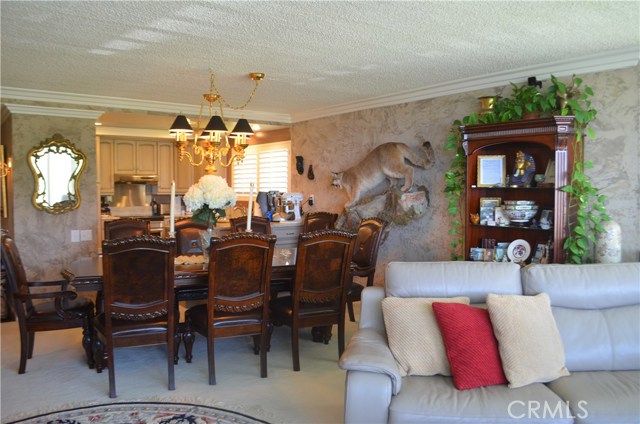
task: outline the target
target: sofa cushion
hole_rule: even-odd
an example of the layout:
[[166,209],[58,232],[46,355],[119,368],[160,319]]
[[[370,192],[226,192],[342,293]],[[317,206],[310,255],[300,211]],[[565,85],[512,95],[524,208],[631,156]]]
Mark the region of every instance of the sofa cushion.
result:
[[577,372],[549,383],[548,387],[561,397],[568,405],[576,419],[575,423],[599,423],[603,424],[624,423],[638,423],[640,419],[640,406],[638,402],[640,398],[640,371],[629,371],[603,372],[593,371],[591,372]]
[[487,305],[496,338],[499,344],[499,350],[504,372],[509,382],[509,387],[514,388],[537,382],[547,382],[569,374],[565,366],[565,358],[562,340],[551,311],[549,296],[542,293],[536,296],[520,296],[489,294],[487,298]]
[[633,370],[640,369],[640,262],[626,262],[628,263],[575,265],[565,264],[529,265],[522,270],[523,291],[529,296],[544,292],[549,295],[557,325],[564,343],[567,367],[570,371]]
[[407,298],[387,297],[382,302],[383,315],[389,346],[401,370],[401,375],[420,375],[425,376],[438,374],[450,375],[450,369],[446,354],[442,337],[431,306],[433,301],[446,302],[469,303],[469,298],[463,297],[447,298]]
[[620,307],[590,310],[558,307],[552,307],[553,314],[562,338],[565,350],[566,366],[571,372],[578,371],[640,370],[640,304]]
[[551,300],[551,305],[577,309],[599,309],[640,304],[640,262],[628,262],[630,263],[573,265],[564,264],[529,265],[522,270],[522,282],[524,294],[529,295],[535,295],[543,292],[548,294]]
[[465,261],[447,262],[392,262],[387,265],[385,276],[385,285],[386,295],[393,297],[439,297],[444,298],[458,296],[465,296],[470,298],[472,303],[484,303],[488,293],[517,294],[522,294],[522,289],[520,273],[520,266],[514,263],[474,262]]
[[441,332],[450,366],[454,384],[457,389],[462,390],[485,386],[508,383],[503,371],[499,354],[497,341],[494,335],[488,311],[484,309],[462,304],[434,302],[432,306],[435,315]]
[[543,384],[533,384],[511,390],[505,385],[496,385],[460,391],[453,386],[451,377],[439,376],[424,377],[412,376],[403,378],[402,389],[398,396],[393,396],[389,409],[389,423],[469,423],[477,424],[484,423],[498,424],[505,423],[573,423],[570,417],[557,416],[552,418],[540,419],[542,412],[540,405],[549,405],[554,408],[560,404],[564,405],[563,400]]

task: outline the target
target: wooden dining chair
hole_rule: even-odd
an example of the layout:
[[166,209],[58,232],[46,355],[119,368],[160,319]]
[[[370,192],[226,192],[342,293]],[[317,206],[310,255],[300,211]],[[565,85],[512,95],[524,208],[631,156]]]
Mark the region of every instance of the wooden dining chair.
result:
[[[269,219],[264,217],[256,216],[252,216],[252,231],[255,233],[268,234],[272,234],[271,229],[271,224]],[[242,217],[230,218],[230,225],[232,232],[242,232],[246,231],[247,225],[247,216],[240,216]]]
[[299,329],[307,327],[322,327],[338,325],[338,344],[339,356],[343,354],[345,343],[345,307],[349,280],[349,271],[356,234],[341,230],[322,230],[313,232],[300,234],[297,250],[296,271],[292,295],[275,298],[271,303],[271,314],[274,325],[288,325],[291,329],[293,367],[294,371],[300,371],[299,348]]
[[174,367],[174,357],[176,329],[176,310],[174,306],[174,274],[175,240],[149,236],[135,236],[121,239],[107,240],[102,242],[103,267],[104,313],[99,314],[95,319],[94,353],[97,371],[101,372],[105,366],[109,368],[109,397],[116,397],[114,348],[123,347],[162,344],[167,344],[168,380],[169,390],[175,390]]
[[271,270],[276,236],[245,232],[231,234],[225,237],[212,239],[210,249],[207,304],[196,305],[186,311],[185,318],[187,329],[183,337],[187,354],[186,359],[189,363],[192,359],[192,349],[195,339],[194,331],[207,337],[209,385],[216,385],[214,340],[219,338],[251,335],[254,339],[254,351],[260,354],[260,377],[267,378],[267,353],[270,336],[269,301]]
[[10,307],[18,322],[20,334],[20,361],[18,371],[19,375],[25,373],[27,359],[31,359],[34,351],[35,333],[41,331],[50,331],[81,327],[83,331],[82,343],[85,350],[89,367],[93,369],[94,363],[92,348],[94,304],[90,299],[78,296],[76,292],[65,289],[68,281],[31,282],[27,281],[25,270],[16,244],[9,234],[3,233],[1,238],[2,242],[2,265],[5,269],[7,280],[6,288]]
[[119,220],[105,221],[104,224],[104,240],[106,240],[129,237],[136,235],[150,235],[150,221],[138,219],[117,219]]
[[350,321],[355,322],[355,317],[353,307],[353,302],[360,301],[362,291],[364,286],[354,281],[354,277],[367,277],[366,286],[373,286],[379,248],[382,242],[385,229],[387,225],[386,221],[377,217],[362,219],[359,226],[350,269],[350,286],[347,297],[347,308]]
[[207,224],[203,222],[198,222],[191,219],[186,219],[175,222],[174,227],[176,242],[176,255],[200,255],[204,252],[200,235],[200,230],[207,230]]
[[339,214],[321,211],[320,211],[318,212],[312,212],[306,213],[303,225],[303,232],[310,232],[318,230],[330,229],[334,229]]

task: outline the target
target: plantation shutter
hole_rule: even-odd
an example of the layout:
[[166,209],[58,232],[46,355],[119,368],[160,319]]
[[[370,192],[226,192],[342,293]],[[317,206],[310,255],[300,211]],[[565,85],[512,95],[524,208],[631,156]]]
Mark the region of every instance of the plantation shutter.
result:
[[246,149],[244,161],[240,164],[233,164],[233,186],[234,190],[239,197],[248,197],[250,190],[250,183],[255,182],[254,196],[260,191],[269,191],[273,190],[283,192],[289,192],[289,174],[290,142],[281,142],[260,145],[250,146]]

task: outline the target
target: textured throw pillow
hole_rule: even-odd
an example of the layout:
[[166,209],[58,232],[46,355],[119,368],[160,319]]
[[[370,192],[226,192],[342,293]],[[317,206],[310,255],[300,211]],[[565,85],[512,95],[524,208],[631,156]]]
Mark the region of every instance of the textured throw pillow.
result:
[[446,302],[469,303],[469,298],[465,297],[445,298],[408,298],[388,297],[382,300],[382,309],[389,345],[392,352],[401,369],[401,375],[417,375],[426,376],[439,374],[444,375],[451,375],[441,334],[431,306],[433,302]]
[[491,321],[499,346],[499,350],[504,372],[511,389],[537,382],[548,382],[570,374],[565,366],[565,357],[563,343],[550,307],[550,299],[546,293],[542,293],[535,296],[524,296],[488,294],[487,299],[487,305]]
[[455,387],[460,390],[464,390],[484,386],[507,384],[500,359],[498,346],[487,310],[463,304],[433,302],[432,307],[442,335]]

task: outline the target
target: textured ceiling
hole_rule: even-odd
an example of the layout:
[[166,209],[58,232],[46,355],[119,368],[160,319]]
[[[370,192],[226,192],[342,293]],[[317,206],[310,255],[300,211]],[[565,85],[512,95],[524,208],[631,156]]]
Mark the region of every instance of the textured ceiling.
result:
[[1,1],[1,82],[4,98],[11,89],[27,89],[127,99],[143,102],[164,102],[155,109],[159,111],[198,106],[201,94],[208,90],[208,69],[213,66],[221,93],[232,105],[243,103],[252,85],[246,74],[256,71],[267,73],[246,115],[262,112],[284,123],[327,114],[338,106],[352,105],[356,109],[376,104],[377,99],[397,98],[428,89],[496,75],[521,76],[520,81],[542,65],[565,64],[584,57],[603,56],[620,51],[633,54],[639,49],[640,2],[570,1],[557,2],[361,1],[200,1],[42,1]]

